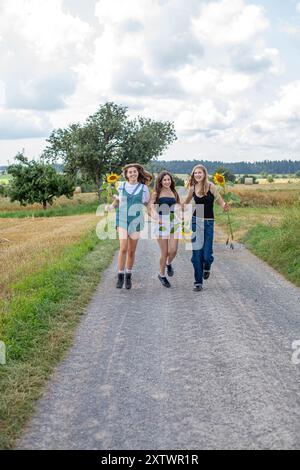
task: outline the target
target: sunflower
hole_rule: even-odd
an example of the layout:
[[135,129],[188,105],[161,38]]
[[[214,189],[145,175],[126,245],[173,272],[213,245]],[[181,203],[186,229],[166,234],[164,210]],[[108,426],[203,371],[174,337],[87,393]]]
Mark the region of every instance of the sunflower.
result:
[[222,186],[226,185],[225,184],[225,178],[222,174],[218,173],[217,172],[214,176],[214,180],[215,184]]
[[116,174],[113,173],[107,176],[107,182],[111,184],[114,183],[116,183],[119,178],[120,177]]

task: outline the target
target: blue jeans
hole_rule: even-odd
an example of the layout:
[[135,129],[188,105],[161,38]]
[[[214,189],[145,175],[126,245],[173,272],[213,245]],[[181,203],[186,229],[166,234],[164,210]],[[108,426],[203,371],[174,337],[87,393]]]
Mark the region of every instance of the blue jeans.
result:
[[213,253],[214,224],[214,220],[205,220],[197,218],[193,215],[192,222],[192,227],[193,235],[192,242],[193,252],[191,260],[194,268],[194,274],[195,284],[203,284],[203,270],[209,270],[214,260]]

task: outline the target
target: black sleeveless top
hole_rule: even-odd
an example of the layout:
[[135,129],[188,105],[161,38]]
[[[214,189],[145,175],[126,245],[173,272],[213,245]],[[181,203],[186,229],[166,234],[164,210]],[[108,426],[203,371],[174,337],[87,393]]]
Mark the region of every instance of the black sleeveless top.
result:
[[[193,196],[195,203],[204,206],[204,219],[214,219],[214,202],[215,196],[211,193],[209,185],[209,189],[206,195],[201,197],[197,196],[194,188]],[[203,212],[203,208],[198,208],[199,213],[197,215],[196,208],[192,216],[195,216],[202,217]]]
[[[159,211],[158,209],[159,215],[165,215],[173,212],[174,214],[174,211],[176,203],[176,198],[174,197],[161,197],[158,199]],[[162,208],[160,208],[160,206],[165,206]]]

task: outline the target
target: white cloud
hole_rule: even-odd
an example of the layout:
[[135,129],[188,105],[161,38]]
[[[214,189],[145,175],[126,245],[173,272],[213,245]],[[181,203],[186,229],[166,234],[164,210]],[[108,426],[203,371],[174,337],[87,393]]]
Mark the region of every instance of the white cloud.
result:
[[217,46],[228,44],[240,44],[247,43],[255,37],[259,33],[266,31],[269,27],[269,22],[266,17],[263,8],[257,5],[246,5],[244,0],[223,0],[209,3],[203,2],[200,16],[193,20],[194,30],[200,39],[211,43]]
[[6,104],[8,108],[45,109],[56,109],[64,106],[64,97],[74,92],[76,83],[76,70],[78,61],[88,60],[88,39],[92,37],[92,30],[88,24],[64,11],[62,0],[53,0],[49,2],[42,0],[14,0],[14,2],[3,2],[1,6],[0,27],[2,34],[2,40],[0,44],[1,64],[3,70],[2,77],[5,83]]
[[[214,147],[222,149],[222,145],[237,149],[279,144],[286,145],[286,136],[294,132],[291,115],[296,116],[297,99],[293,100],[292,95],[300,91],[298,86],[290,84],[277,96],[277,88],[284,82],[282,56],[272,39],[271,22],[259,0],[127,0],[92,0],[88,2],[76,0],[18,0],[0,3],[0,54],[1,62],[0,103],[2,125],[5,118],[13,129],[12,119],[16,116],[15,136],[44,135],[51,126],[63,127],[73,122],[82,121],[107,100],[127,105],[132,116],[140,114],[157,119],[174,120],[178,134],[183,143],[193,141],[212,154]],[[284,135],[275,135],[277,126],[288,129]],[[2,135],[10,136],[7,125]]]
[[300,151],[300,136],[299,132],[300,118],[300,81],[295,81],[283,86],[278,93],[278,98],[273,102],[258,110],[252,122],[244,127],[238,126],[233,130],[229,131],[224,138],[225,143],[237,144],[249,147],[262,147],[295,151]]
[[44,137],[48,135],[51,130],[51,124],[48,117],[41,113],[25,111],[19,111],[3,110],[0,110],[0,140],[11,139],[20,139],[34,137]]

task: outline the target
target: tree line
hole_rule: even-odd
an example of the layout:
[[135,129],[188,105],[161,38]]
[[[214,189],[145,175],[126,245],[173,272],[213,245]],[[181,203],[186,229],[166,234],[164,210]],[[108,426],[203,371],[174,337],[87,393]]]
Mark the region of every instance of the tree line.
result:
[[164,161],[155,162],[157,169],[165,169],[176,174],[187,174],[191,173],[193,167],[197,164],[202,164],[207,168],[209,173],[212,174],[220,167],[228,169],[231,173],[240,175],[243,174],[296,174],[300,169],[300,161],[284,160],[271,161],[267,160],[254,162],[231,162],[200,160],[197,159],[184,161],[180,160]]

